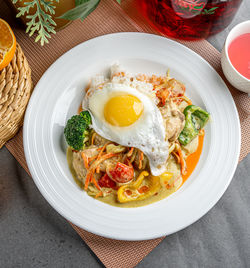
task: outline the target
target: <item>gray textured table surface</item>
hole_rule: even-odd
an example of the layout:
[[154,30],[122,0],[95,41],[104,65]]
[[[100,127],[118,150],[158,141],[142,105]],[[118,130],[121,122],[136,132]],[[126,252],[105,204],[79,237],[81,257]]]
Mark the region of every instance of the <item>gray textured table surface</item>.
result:
[[[8,151],[4,147],[0,152],[0,267],[103,267],[99,260],[72,228],[44,199],[30,178]],[[137,267],[250,267],[250,188],[249,183],[250,175],[250,154],[238,166],[232,181],[227,191],[213,209],[208,212],[202,219],[185,229],[168,237],[141,262]],[[245,20],[250,20],[250,0],[245,0],[231,25],[221,33],[208,40],[218,49],[221,50],[226,36],[231,28],[238,23]]]

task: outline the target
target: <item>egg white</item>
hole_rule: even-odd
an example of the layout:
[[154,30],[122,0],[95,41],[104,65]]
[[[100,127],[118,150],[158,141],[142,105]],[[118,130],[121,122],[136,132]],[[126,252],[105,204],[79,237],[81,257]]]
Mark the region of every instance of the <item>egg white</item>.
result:
[[[122,145],[125,146],[138,148],[147,156],[152,174],[156,176],[161,174],[166,171],[166,163],[168,156],[168,143],[165,139],[165,130],[162,116],[160,111],[150,97],[134,88],[130,87],[127,85],[111,82],[104,84],[103,89],[97,89],[93,91],[91,95],[83,100],[83,109],[87,109],[92,115],[92,127],[98,134],[107,139]],[[126,127],[113,126],[106,121],[104,117],[104,106],[111,97],[121,94],[119,93],[125,93],[136,96],[143,104],[143,111],[139,119],[131,125]]]

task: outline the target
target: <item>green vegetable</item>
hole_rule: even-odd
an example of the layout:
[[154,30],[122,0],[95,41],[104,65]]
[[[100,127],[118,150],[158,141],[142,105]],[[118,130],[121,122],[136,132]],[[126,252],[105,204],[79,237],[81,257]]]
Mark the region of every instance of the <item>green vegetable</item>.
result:
[[64,127],[64,132],[66,140],[69,146],[71,146],[73,149],[78,151],[84,148],[85,144],[89,139],[90,131],[91,117],[88,111],[84,111],[79,114],[81,115],[75,115],[70,118],[67,122],[65,129]]
[[[20,13],[17,14],[17,18],[23,16],[24,16],[27,23],[26,33],[29,33],[29,36],[31,36],[35,33],[37,33],[37,38],[36,36],[35,42],[39,41],[42,46],[46,43],[49,43],[48,39],[51,38],[51,33],[56,34],[55,28],[56,24],[55,20],[55,14],[56,8],[59,8],[62,1],[62,5],[68,1],[52,0],[12,0],[12,2]],[[83,21],[90,13],[94,11],[100,2],[100,0],[75,0],[75,7],[67,11],[58,18],[69,20],[75,20],[80,18]],[[121,4],[121,0],[115,0],[120,4]]]
[[[58,0],[51,1],[41,0],[26,1],[20,0],[12,0],[13,4],[17,4],[20,1],[18,9],[19,13],[17,14],[17,18],[26,15],[27,23],[26,33],[29,33],[29,36],[32,36],[35,32],[37,35],[35,41],[36,42],[40,41],[42,47],[46,43],[48,43],[48,38],[51,38],[50,34],[52,33],[56,34],[55,29],[56,24],[52,17],[55,13],[55,3],[60,1]],[[33,15],[30,10],[36,11]]]
[[92,121],[90,113],[87,111],[83,111],[80,113],[80,117],[81,115],[85,121],[86,124],[89,125],[93,122]]
[[182,145],[186,145],[192,141],[198,134],[200,129],[201,129],[205,126],[209,119],[209,115],[206,111],[199,107],[194,105],[190,105],[185,108],[184,112],[185,118],[185,124],[184,128],[180,134],[179,137],[179,141]]
[[98,5],[100,1],[101,0],[76,0],[75,3],[76,3],[76,7],[68,11],[59,17],[60,18],[70,20],[75,20],[80,18],[83,21],[91,12],[95,10]]

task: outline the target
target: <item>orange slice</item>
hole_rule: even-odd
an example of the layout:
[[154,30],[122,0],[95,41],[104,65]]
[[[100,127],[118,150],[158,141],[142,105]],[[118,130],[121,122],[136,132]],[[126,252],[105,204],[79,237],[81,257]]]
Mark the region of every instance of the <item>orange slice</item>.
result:
[[12,59],[14,55],[16,48],[16,39],[12,30],[8,23],[2,19],[0,19],[0,71],[8,65]]

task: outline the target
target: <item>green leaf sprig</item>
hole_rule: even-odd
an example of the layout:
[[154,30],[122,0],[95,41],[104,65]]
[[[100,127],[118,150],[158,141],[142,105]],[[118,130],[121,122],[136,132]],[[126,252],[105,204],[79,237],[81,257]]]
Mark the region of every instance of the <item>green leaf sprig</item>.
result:
[[[26,5],[23,7],[18,7],[19,12],[16,17],[24,16],[23,15],[27,14],[26,17],[29,21],[26,23],[27,27],[25,32],[30,34],[28,35],[31,36],[36,32],[38,33],[37,37],[35,38],[35,42],[39,42],[39,39],[41,44],[43,47],[44,43],[48,43],[48,38],[52,38],[51,37],[50,33],[56,33],[54,29],[55,29],[56,24],[50,15],[55,14],[55,7],[53,4],[54,2],[58,2],[59,0],[48,1],[44,0],[34,0],[32,1],[23,3]],[[31,15],[29,15],[29,10],[32,8],[36,8],[36,10],[35,14]],[[22,0],[12,0],[14,4]]]
[[[35,38],[35,42],[41,41],[39,42],[43,46],[44,44],[49,42],[48,39],[51,38],[51,33],[56,34],[55,28],[56,24],[52,17],[55,13],[55,8],[54,4],[55,2],[59,3],[60,0],[34,0],[27,2],[23,2],[24,6],[18,7],[19,12],[17,15],[17,17],[25,16],[28,21],[26,24],[27,26],[26,31],[31,37],[35,33],[37,33],[37,37]],[[66,12],[58,18],[64,19],[72,21],[73,20],[80,19],[83,21],[90,13],[94,11],[100,2],[100,0],[75,0],[75,8],[72,9]],[[29,12],[31,8],[35,8],[36,12],[32,16]],[[24,0],[12,0],[13,4],[16,4],[17,2],[21,2]],[[115,0],[120,4],[122,0]]]

